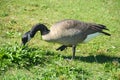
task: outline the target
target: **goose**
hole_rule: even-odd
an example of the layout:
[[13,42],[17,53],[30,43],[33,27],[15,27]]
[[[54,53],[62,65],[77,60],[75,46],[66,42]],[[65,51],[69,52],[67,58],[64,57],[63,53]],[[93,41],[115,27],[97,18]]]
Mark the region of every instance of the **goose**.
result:
[[22,44],[24,45],[29,41],[35,36],[36,32],[40,31],[43,41],[44,40],[48,42],[50,42],[59,43],[63,45],[58,48],[55,50],[59,50],[62,51],[68,47],[72,47],[72,59],[76,58],[75,57],[76,50],[76,46],[80,43],[85,43],[89,41],[95,37],[101,34],[103,34],[108,36],[112,35],[108,33],[103,31],[104,30],[110,30],[107,27],[101,24],[92,23],[84,22],[78,20],[66,19],[67,20],[63,20],[58,22],[53,25],[52,26],[50,29],[50,31],[44,24],[40,24],[40,23],[33,26],[33,28],[27,32],[22,36]]

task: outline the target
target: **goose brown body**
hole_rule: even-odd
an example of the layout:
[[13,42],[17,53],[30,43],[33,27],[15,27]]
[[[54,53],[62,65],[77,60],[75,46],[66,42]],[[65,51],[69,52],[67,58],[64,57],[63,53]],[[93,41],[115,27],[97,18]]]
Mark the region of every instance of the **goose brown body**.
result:
[[50,42],[55,42],[60,43],[64,45],[71,45],[69,46],[73,45],[77,45],[79,43],[85,42],[84,41],[87,37],[88,35],[93,34],[99,32],[97,33],[101,33],[103,32],[101,28],[99,28],[97,27],[101,25],[99,25],[94,23],[88,23],[82,22],[75,20],[64,20],[59,22],[58,22],[51,27],[50,29],[50,33],[42,36],[43,40]]

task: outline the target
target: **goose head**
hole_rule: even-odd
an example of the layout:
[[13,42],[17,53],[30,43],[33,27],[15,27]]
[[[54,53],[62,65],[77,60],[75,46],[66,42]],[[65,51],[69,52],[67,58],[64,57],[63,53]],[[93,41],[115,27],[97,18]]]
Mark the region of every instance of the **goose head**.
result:
[[25,33],[22,37],[22,45],[24,45],[34,37],[37,31],[40,31],[41,35],[44,35],[49,33],[49,29],[43,24],[38,24],[34,26],[33,27],[30,31],[29,31]]

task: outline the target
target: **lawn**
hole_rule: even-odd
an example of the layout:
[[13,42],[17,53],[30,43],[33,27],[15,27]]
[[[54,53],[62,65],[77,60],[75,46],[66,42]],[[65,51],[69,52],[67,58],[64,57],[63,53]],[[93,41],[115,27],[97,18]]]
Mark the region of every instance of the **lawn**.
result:
[[[28,0],[0,0],[0,56],[0,79],[3,80],[120,80],[120,30],[119,25],[120,27],[120,0],[58,0],[32,0],[34,1]],[[76,57],[75,60],[70,60],[71,56],[72,56],[72,52],[71,48],[69,48],[64,51],[56,51],[56,50],[60,45],[61,44],[53,43],[49,43],[42,40],[41,37],[40,33],[38,32],[32,40],[25,46],[21,46],[21,36],[26,32],[32,28],[32,26],[38,23],[43,23],[48,26],[49,29],[51,25],[58,21],[62,20],[64,19],[74,19],[87,22],[92,22],[106,25],[106,26],[111,30],[107,32],[112,33],[110,37],[102,35],[98,37],[86,44],[79,44],[77,47]]]

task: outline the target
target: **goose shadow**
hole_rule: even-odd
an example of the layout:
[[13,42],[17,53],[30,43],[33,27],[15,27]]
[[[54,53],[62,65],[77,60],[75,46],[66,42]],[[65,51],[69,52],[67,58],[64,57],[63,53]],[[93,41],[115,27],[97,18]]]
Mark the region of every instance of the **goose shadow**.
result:
[[[76,55],[75,60],[79,60],[85,62],[91,63],[95,62],[100,63],[104,63],[109,62],[116,61],[120,63],[120,57],[113,56],[109,56],[101,54],[99,55],[95,55],[97,56],[92,55],[88,56],[77,56]],[[72,56],[63,56],[64,59],[68,58],[66,59],[71,59]]]
[[[96,62],[97,63],[104,63],[108,62],[117,61],[119,64],[120,62],[120,57],[118,56],[110,56],[102,54],[97,54],[99,55],[95,55],[83,56],[75,56],[75,60],[77,60],[90,63]],[[37,58],[35,55],[32,57],[35,57],[36,61],[33,62],[30,56],[27,56],[31,54],[24,55],[22,58],[24,59],[27,58],[28,62],[32,64],[37,65],[43,63],[43,65],[45,61],[46,62],[50,63],[50,59],[52,59],[54,55],[55,56],[61,57],[65,59],[70,59],[73,57],[71,56],[63,56],[62,54],[62,56],[59,54],[55,54],[54,52],[50,51],[43,51],[44,54],[43,55],[42,53],[43,57],[39,56],[41,57],[38,56]],[[34,48],[31,48],[25,47],[26,48],[22,48],[25,49],[29,52],[33,52],[39,49]]]

